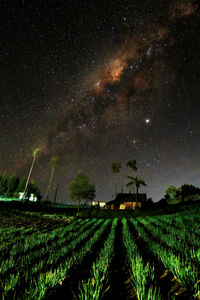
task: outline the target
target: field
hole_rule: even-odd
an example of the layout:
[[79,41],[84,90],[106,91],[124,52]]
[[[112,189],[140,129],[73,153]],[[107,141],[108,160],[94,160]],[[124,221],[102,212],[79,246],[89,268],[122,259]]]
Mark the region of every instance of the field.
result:
[[0,299],[7,299],[115,299],[137,299],[141,300],[156,299],[200,299],[200,220],[199,209],[168,215],[146,217],[114,218],[78,218],[74,216],[64,217],[33,212],[24,212],[15,209],[1,208],[0,213],[0,252],[1,256],[0,267]]

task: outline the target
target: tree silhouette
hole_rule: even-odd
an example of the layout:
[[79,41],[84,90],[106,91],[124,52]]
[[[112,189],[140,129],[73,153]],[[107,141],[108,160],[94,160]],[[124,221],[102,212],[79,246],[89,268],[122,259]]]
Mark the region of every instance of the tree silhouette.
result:
[[7,190],[7,184],[8,178],[6,173],[4,172],[0,177],[0,195],[5,195],[5,194]]
[[79,215],[80,204],[82,200],[90,201],[94,199],[96,195],[96,190],[95,185],[90,183],[89,179],[86,175],[81,172],[79,172],[74,178],[69,185],[69,188],[71,192],[70,197],[71,195],[71,199],[78,202],[78,213]]
[[114,173],[115,181],[115,186],[114,191],[116,197],[117,194],[117,183],[118,185],[117,180],[117,176],[116,176],[119,172],[121,167],[121,163],[120,161],[116,161],[116,162],[111,163],[111,168],[113,175]]
[[166,194],[170,200],[175,200],[178,196],[179,192],[178,194],[178,190],[175,186],[171,185],[169,186],[168,186],[165,192],[165,196]]
[[141,185],[146,186],[147,186],[143,179],[140,178],[136,176],[137,177],[128,176],[126,177],[130,180],[128,184],[127,183],[127,187],[130,186],[135,185],[136,187],[136,207],[138,204],[138,192]]
[[19,197],[19,193],[23,191],[24,191],[26,183],[26,178],[24,175],[19,181],[18,187],[17,188],[14,194],[15,197]]
[[57,184],[55,190],[54,197],[54,201],[52,202],[56,203],[56,201],[58,190],[59,184]]
[[21,200],[26,200],[27,189],[30,179],[34,164],[39,152],[39,148],[36,148],[33,152],[32,154],[33,158],[31,166],[29,172],[26,183],[23,194],[23,199]]
[[13,174],[14,175],[11,175],[8,179],[7,184],[7,188],[6,195],[7,197],[11,197],[15,195],[14,194],[19,184],[19,178],[15,177],[17,176]]
[[[129,172],[129,176],[132,176],[137,170],[136,160],[133,158],[129,160],[128,161],[126,164],[127,168],[128,166]],[[133,187],[133,191],[134,193],[134,189]]]
[[47,201],[49,192],[52,182],[55,169],[59,160],[59,157],[57,156],[52,156],[50,160],[49,164],[51,168],[51,173],[50,177],[49,182],[45,196],[45,201]]

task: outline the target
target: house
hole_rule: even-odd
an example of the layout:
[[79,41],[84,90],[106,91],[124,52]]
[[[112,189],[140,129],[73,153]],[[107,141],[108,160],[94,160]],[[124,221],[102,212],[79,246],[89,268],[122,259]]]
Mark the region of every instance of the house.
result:
[[92,204],[92,206],[99,206],[101,208],[105,208],[106,206],[106,202],[100,201],[102,202],[97,201],[93,201]]
[[[36,202],[37,201],[37,197],[33,194],[30,194],[30,197],[25,199],[27,200],[28,199],[29,201]],[[24,194],[25,193],[21,192],[19,194],[19,200],[23,200]]]
[[142,206],[142,202],[143,204],[147,199],[146,194],[139,194],[123,193],[119,193],[114,200],[110,201],[106,203],[106,206],[111,209],[127,209],[132,210],[136,208],[136,203],[139,208],[143,207]]

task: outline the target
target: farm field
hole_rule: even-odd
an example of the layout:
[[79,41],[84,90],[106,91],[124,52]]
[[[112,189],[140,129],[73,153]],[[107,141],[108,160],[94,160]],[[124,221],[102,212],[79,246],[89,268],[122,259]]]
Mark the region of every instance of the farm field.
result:
[[0,299],[46,299],[50,300],[57,299],[137,299],[141,300],[152,299],[200,299],[200,221],[199,210],[168,215],[132,218],[113,218],[107,219],[67,217],[62,217],[31,212],[24,213],[17,210],[0,208]]

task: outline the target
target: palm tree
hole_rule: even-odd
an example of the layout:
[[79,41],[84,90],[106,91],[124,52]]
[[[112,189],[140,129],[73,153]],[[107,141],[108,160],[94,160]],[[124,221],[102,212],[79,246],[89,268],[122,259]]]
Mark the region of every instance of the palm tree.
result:
[[26,182],[26,183],[23,194],[23,199],[21,200],[25,200],[26,199],[27,189],[30,179],[34,164],[39,152],[39,148],[36,148],[33,152],[32,154],[33,158],[31,166],[29,172]]
[[147,186],[143,179],[140,178],[136,176],[137,177],[127,176],[128,179],[130,179],[130,182],[126,185],[127,187],[133,185],[137,186],[136,187],[136,207],[138,204],[138,191],[141,185],[146,186]]
[[55,190],[54,199],[54,203],[56,203],[56,201],[58,190],[59,184],[57,184]]
[[[112,172],[114,175],[119,173],[121,166],[121,162],[119,161],[115,161],[117,162],[113,162],[111,165],[111,168]],[[115,176],[115,197],[117,194],[117,179]]]
[[57,156],[52,156],[50,160],[49,164],[51,168],[51,173],[48,186],[45,196],[45,201],[47,201],[48,197],[48,195],[52,182],[55,169],[57,164],[59,160],[59,157]]
[[128,167],[134,171],[137,171],[136,161],[134,158],[129,160],[128,161],[126,165]]
[[[126,164],[126,165],[129,169],[129,176],[131,176],[131,174],[137,171],[136,160],[133,158],[129,160],[128,161]],[[134,191],[134,186],[133,188],[133,193]],[[131,171],[132,169],[132,173]],[[131,194],[131,191],[130,192]]]
[[121,177],[121,193],[125,192],[124,191],[123,177],[122,175]]

